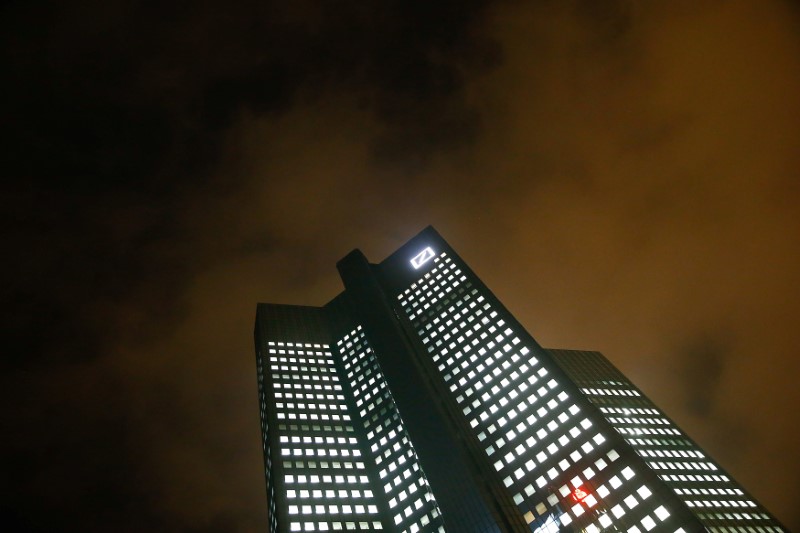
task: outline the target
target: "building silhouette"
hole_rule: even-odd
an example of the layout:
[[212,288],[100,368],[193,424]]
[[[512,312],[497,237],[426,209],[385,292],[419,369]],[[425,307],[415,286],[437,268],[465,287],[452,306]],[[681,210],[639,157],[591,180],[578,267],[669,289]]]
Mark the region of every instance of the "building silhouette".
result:
[[582,531],[661,532],[777,532],[786,530],[627,379],[598,352],[543,349],[433,228],[428,227],[379,264],[372,264],[356,249],[336,264],[346,289],[323,307],[258,304],[255,332],[261,423],[267,490],[269,531],[360,531],[482,533]]

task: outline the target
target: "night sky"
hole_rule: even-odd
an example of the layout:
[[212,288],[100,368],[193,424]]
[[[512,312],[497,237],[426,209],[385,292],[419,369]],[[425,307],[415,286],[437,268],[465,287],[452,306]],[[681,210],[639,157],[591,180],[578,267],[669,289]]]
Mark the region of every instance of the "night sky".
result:
[[1,525],[5,531],[137,532],[141,531],[266,532],[266,509],[252,334],[256,302],[323,305],[342,290],[334,264],[356,246],[377,263],[428,224],[433,224],[544,347],[601,350],[786,525],[800,532],[800,384],[800,3],[787,0],[558,1],[404,0],[153,2],[100,0],[64,2],[5,2],[0,9],[2,162],[3,322]]

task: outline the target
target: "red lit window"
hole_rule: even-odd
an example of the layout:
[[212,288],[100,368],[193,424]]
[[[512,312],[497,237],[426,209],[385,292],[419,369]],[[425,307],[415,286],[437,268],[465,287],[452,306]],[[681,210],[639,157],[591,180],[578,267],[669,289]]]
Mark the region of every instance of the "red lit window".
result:
[[582,502],[588,495],[588,493],[581,488],[578,488],[573,491],[571,495],[572,499],[576,502]]

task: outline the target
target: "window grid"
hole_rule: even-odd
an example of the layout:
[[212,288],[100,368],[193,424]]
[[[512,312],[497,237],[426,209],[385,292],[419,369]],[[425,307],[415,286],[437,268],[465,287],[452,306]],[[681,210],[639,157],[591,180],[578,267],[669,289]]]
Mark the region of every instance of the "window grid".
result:
[[420,467],[419,462],[382,373],[377,358],[368,344],[363,329],[359,326],[336,343],[342,357],[344,371],[353,393],[358,414],[367,435],[367,444],[375,464],[395,527],[402,533],[415,533],[444,532],[441,515],[427,481]]
[[283,468],[289,518],[289,531],[326,531],[349,530],[375,531],[384,529],[379,517],[374,494],[370,488],[359,444],[355,436],[342,389],[329,345],[272,341],[267,344],[267,361],[273,384],[273,399],[278,426],[279,455]]
[[708,529],[719,531],[774,531],[783,531],[763,509],[751,498],[714,462],[660,410],[599,353],[564,350],[549,350],[562,367],[578,382],[584,395],[596,406],[606,419],[655,473],[690,509]]
[[[651,494],[653,489],[639,482],[630,465],[623,469],[610,464],[620,456],[609,444],[603,430],[598,430],[534,355],[533,350],[493,307],[451,258],[444,252],[433,259],[433,267],[397,297],[400,305],[419,335],[434,363],[524,518],[534,529],[555,531],[569,524],[582,529],[601,531],[613,524],[626,530],[649,531],[658,525],[663,529],[676,531],[678,526],[668,519],[673,514],[662,505],[637,495],[637,491]],[[587,492],[586,498],[575,500],[573,495]]]
[[[666,484],[673,488],[674,492],[706,523],[723,525],[735,521],[740,524],[744,521],[760,525],[766,524],[770,519],[768,515],[756,512],[759,505],[744,494],[735,482],[720,470],[719,466],[708,458],[660,411],[654,407],[623,407],[601,406],[600,410],[615,428]],[[583,389],[591,400],[595,402],[603,395],[594,394],[588,389]],[[632,390],[619,383],[614,389],[622,393]],[[628,397],[640,396],[627,394],[619,396]]]

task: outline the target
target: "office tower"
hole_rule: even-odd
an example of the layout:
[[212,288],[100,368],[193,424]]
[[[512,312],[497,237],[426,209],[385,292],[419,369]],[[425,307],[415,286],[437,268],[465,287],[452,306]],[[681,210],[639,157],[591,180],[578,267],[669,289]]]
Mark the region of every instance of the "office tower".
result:
[[349,254],[336,265],[346,289],[323,307],[258,304],[255,333],[270,532],[360,530],[364,531],[478,533],[582,531],[666,532],[723,531],[785,531],[779,524],[598,353],[542,349],[437,232],[429,227],[379,264],[370,264],[358,249]]

